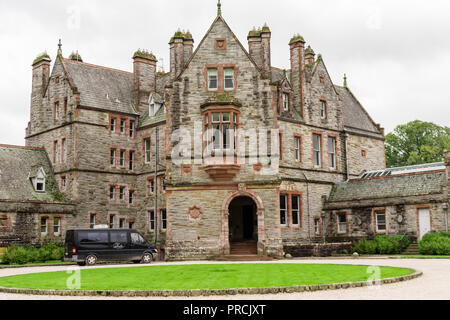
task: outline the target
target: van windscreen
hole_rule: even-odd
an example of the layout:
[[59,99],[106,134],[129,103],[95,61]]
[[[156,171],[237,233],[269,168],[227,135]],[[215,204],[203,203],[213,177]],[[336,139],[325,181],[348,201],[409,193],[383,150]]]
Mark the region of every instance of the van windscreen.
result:
[[107,243],[108,241],[108,234],[107,232],[85,231],[79,231],[78,234],[79,243]]

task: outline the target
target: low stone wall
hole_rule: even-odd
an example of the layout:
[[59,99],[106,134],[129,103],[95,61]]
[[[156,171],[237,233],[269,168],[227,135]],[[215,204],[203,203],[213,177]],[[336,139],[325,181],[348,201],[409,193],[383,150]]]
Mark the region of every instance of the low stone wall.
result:
[[285,244],[283,247],[285,254],[289,254],[293,257],[327,257],[331,256],[335,254],[344,254],[346,249],[347,253],[351,253],[352,242],[344,242],[340,243],[328,243],[296,244]]
[[0,286],[0,292],[14,294],[44,295],[65,296],[94,296],[117,297],[168,297],[172,296],[181,297],[206,296],[240,295],[261,294],[273,294],[286,293],[307,292],[325,290],[332,290],[374,286],[393,283],[410,280],[420,277],[424,273],[418,271],[409,275],[393,278],[384,279],[377,281],[351,282],[343,283],[316,285],[310,285],[286,287],[254,288],[233,289],[191,290],[187,290],[171,291],[167,290],[155,291],[139,291],[129,290],[125,291],[103,290],[70,291],[68,290],[50,290],[28,289],[6,288]]

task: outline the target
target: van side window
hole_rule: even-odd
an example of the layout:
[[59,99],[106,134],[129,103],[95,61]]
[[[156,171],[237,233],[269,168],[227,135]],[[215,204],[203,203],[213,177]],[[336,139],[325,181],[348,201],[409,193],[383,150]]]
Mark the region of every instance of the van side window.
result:
[[127,243],[127,232],[123,232],[119,231],[117,232],[110,232],[110,242],[115,243]]
[[145,243],[145,240],[144,239],[140,234],[136,233],[131,233],[131,242],[134,244],[141,244]]
[[90,232],[87,231],[83,232],[79,232],[78,236],[80,244],[81,243],[107,243],[108,241],[108,233],[104,232]]

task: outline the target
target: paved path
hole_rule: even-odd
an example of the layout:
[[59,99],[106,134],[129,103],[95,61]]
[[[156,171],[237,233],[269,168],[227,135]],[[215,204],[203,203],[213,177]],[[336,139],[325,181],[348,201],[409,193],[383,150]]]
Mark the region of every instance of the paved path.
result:
[[[269,295],[247,295],[181,298],[177,297],[164,299],[173,300],[203,300],[207,299],[228,300],[327,300],[378,300],[394,299],[403,300],[415,299],[424,300],[432,299],[445,300],[450,300],[450,259],[370,259],[361,258],[357,259],[326,259],[278,261],[274,263],[309,263],[332,264],[348,264],[371,265],[401,267],[412,268],[423,272],[423,276],[409,281],[373,287],[369,287],[324,291]],[[68,299],[75,300],[103,300],[107,299],[114,300],[125,300],[134,298],[77,297],[41,296],[35,296],[0,293],[0,300],[64,300]],[[43,267],[6,269],[0,269],[0,277],[12,275],[31,273],[61,271],[67,271],[69,267],[50,267]],[[165,263],[155,263],[151,265],[188,264],[215,264],[228,262],[203,262]],[[115,266],[110,265],[106,266],[97,266],[91,268],[132,267],[137,267],[141,265],[121,265]],[[159,300],[160,298],[138,298]]]

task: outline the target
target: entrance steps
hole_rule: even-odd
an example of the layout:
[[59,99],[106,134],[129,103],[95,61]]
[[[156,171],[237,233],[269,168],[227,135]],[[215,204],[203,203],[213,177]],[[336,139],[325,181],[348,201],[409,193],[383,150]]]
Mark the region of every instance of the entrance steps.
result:
[[409,247],[404,251],[401,253],[404,255],[418,255],[420,254],[419,250],[419,246],[417,242],[413,243],[411,243]]
[[230,255],[256,255],[257,253],[257,242],[255,241],[245,241],[241,242],[232,242],[230,245]]
[[231,255],[224,255],[218,258],[220,259],[217,260],[224,261],[243,261],[241,262],[248,261],[269,261],[274,260],[273,258],[266,256],[261,256],[256,254],[252,255],[233,255],[229,254]]

